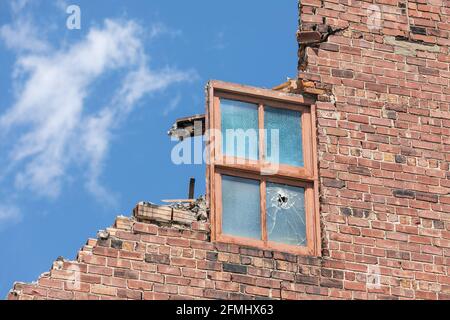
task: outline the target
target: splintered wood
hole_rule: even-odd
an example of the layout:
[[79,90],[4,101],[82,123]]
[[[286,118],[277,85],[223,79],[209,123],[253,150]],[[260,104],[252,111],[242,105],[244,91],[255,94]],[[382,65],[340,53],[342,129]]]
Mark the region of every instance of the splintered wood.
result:
[[166,223],[173,223],[185,225],[191,225],[192,222],[196,221],[195,213],[188,211],[183,210],[175,209],[169,206],[160,206],[148,203],[141,202],[134,208],[133,212],[133,216],[140,221],[148,221]]

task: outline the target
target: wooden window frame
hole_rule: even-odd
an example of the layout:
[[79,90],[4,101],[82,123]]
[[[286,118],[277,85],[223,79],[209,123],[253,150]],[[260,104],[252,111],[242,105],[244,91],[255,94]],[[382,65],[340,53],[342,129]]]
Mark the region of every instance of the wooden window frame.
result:
[[[206,127],[210,132],[221,131],[220,99],[230,99],[258,105],[258,115],[259,129],[264,129],[264,106],[275,108],[295,110],[301,112],[303,155],[304,168],[297,167],[280,164],[277,172],[270,175],[262,174],[271,167],[265,161],[264,130],[259,130],[259,161],[246,160],[236,163],[238,159],[223,156],[220,137],[210,134],[207,144],[208,152],[207,179],[207,197],[211,211],[211,237],[213,242],[218,242],[249,246],[265,250],[270,250],[290,253],[299,255],[320,256],[321,252],[320,221],[319,210],[318,187],[317,148],[315,124],[315,100],[301,95],[292,95],[270,90],[251,87],[219,81],[209,81],[207,95]],[[268,182],[305,188],[305,211],[307,246],[302,247],[272,242],[267,240],[266,219],[266,186]],[[260,181],[260,190],[262,239],[258,240],[222,234],[222,175],[238,177]]]

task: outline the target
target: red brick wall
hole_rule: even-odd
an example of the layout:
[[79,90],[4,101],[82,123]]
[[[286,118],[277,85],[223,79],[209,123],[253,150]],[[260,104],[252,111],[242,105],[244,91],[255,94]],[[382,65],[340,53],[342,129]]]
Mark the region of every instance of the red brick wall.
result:
[[[50,272],[43,274],[35,284],[16,283],[8,298],[13,299],[190,299],[254,299],[258,298],[287,299],[311,299],[342,295],[351,298],[352,291],[343,290],[345,273],[332,263],[324,262],[318,258],[302,257],[277,252],[257,250],[253,248],[209,243],[209,224],[194,222],[190,228],[172,226],[168,227],[158,226],[154,224],[137,222],[130,218],[119,217],[103,238],[89,240],[79,253],[75,261],[68,261],[61,259],[55,261]],[[362,286],[355,286],[354,290],[359,290]],[[359,297],[358,291],[353,292]]]
[[[332,290],[331,295],[349,298],[370,298],[388,295],[399,298],[450,299],[450,171],[450,74],[449,69],[450,1],[441,0],[359,1],[301,0],[301,30],[326,32],[340,30],[319,45],[306,46],[306,55],[300,55],[300,79],[316,81],[317,87],[326,89],[329,94],[322,95],[318,104],[318,126],[321,187],[321,210],[324,248],[323,256],[325,268],[343,272],[344,290]],[[366,289],[363,273],[377,265],[381,274],[381,289],[376,293]],[[373,3],[377,4],[381,17],[378,25],[372,10],[367,11]]]
[[209,242],[209,225],[195,222],[191,228],[164,227],[120,217],[104,239],[91,240],[79,253],[76,261],[56,261],[51,271],[41,276],[37,284],[16,284],[9,299],[161,299],[194,298],[231,299],[265,297],[277,299],[314,299],[318,298],[371,299],[450,299],[450,108],[449,31],[450,1],[430,0],[374,1],[382,12],[380,28],[368,28],[378,22],[367,9],[371,2],[334,0],[301,0],[301,31],[315,30],[323,33],[323,43],[304,45],[300,51],[299,79],[313,81],[317,89],[323,89],[325,93],[318,96],[317,110],[319,149],[321,221],[323,249],[321,258],[306,257]]

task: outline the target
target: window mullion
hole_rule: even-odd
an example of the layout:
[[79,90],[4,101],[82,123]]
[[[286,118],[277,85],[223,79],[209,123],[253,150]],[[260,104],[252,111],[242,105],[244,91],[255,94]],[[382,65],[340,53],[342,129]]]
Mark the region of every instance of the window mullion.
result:
[[[264,165],[266,156],[265,153],[265,145],[264,122],[264,106],[261,102],[258,109],[259,135],[259,160],[260,174]],[[260,192],[261,206],[260,204],[261,212],[261,221],[262,235],[262,239],[266,244],[268,238],[267,234],[266,211],[266,180],[263,178],[261,178],[260,188]]]
[[258,122],[259,122],[258,126],[259,142],[259,157],[260,167],[264,164],[266,155],[265,154],[265,145],[264,124],[264,106],[261,102],[259,105],[258,112]]
[[268,240],[267,231],[266,210],[266,179],[262,177],[260,187],[260,192],[261,206],[260,204],[261,212],[261,219],[262,235],[262,239],[266,244]]

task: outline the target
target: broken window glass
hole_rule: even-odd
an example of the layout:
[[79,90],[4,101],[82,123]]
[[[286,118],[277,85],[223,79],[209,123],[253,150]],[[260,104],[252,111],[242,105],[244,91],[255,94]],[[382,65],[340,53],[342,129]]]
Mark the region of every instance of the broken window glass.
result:
[[258,126],[258,106],[254,104],[246,103],[238,101],[225,99],[221,99],[221,119],[222,141],[222,153],[227,156],[253,160],[258,160],[259,147]]
[[266,189],[267,233],[269,241],[291,245],[306,246],[306,232],[305,209],[305,189],[303,188],[277,184],[273,183],[267,183]]
[[222,230],[224,234],[261,240],[260,203],[260,185],[259,181],[222,175]]
[[266,157],[269,162],[300,167],[304,167],[303,158],[302,135],[301,116],[301,112],[291,110],[265,107],[265,114],[264,118],[266,133]]

